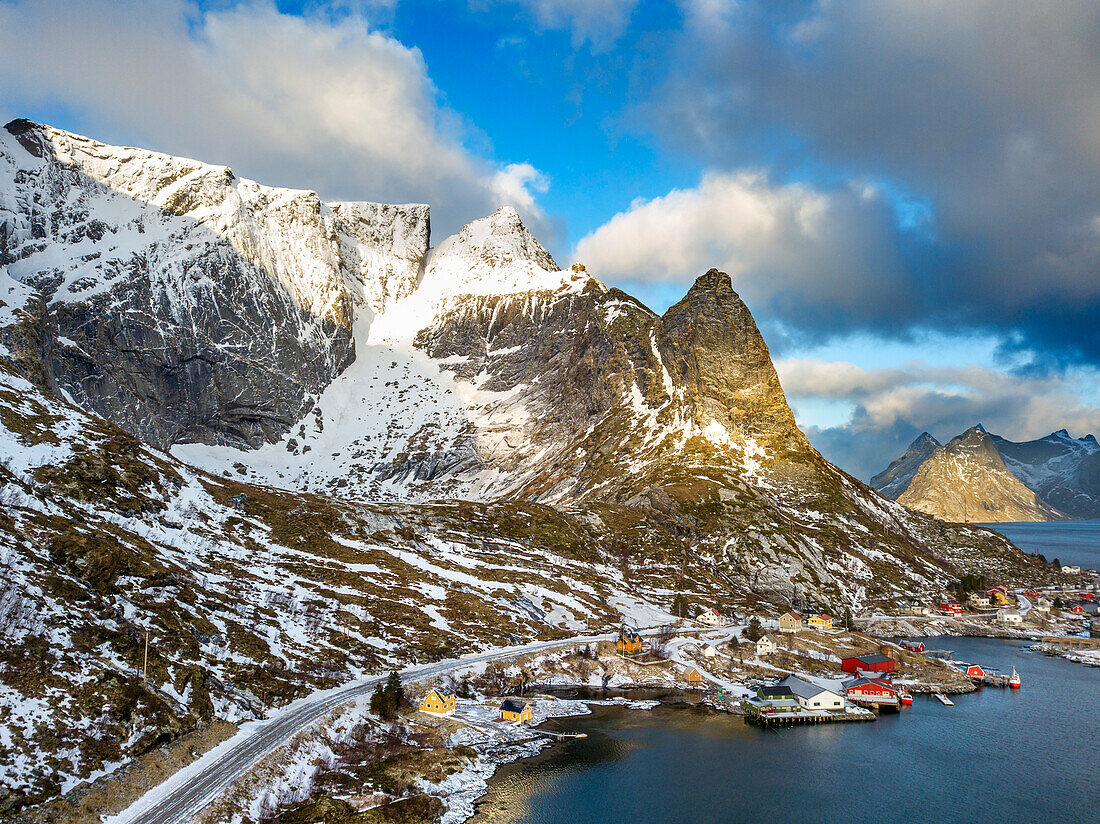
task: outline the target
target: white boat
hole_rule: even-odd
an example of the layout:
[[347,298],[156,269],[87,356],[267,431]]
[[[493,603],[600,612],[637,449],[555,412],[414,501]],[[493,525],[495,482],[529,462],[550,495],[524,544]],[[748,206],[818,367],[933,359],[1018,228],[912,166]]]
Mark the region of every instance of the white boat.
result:
[[954,702],[944,694],[940,693],[935,693],[933,696],[946,706],[953,706]]
[[1018,673],[1013,666],[1013,671],[1008,683],[1010,688],[1015,689],[1020,689],[1021,685],[1021,679]]

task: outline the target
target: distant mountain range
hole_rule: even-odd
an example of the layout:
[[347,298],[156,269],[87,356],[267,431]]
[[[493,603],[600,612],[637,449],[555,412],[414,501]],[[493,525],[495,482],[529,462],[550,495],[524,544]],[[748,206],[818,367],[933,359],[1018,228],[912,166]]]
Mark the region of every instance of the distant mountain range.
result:
[[943,446],[927,432],[921,434],[904,453],[870,481],[873,488],[907,506],[946,520],[969,522],[1042,521],[1069,519],[1100,519],[1100,446],[1092,434],[1076,440],[1064,429],[1033,441],[1015,442],[987,432],[978,424]]

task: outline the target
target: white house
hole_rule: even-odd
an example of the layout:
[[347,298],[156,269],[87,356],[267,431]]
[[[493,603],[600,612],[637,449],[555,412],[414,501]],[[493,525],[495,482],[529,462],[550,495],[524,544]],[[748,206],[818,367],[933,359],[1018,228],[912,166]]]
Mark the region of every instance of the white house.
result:
[[755,651],[758,656],[761,656],[776,652],[780,646],[775,636],[770,634],[766,634],[757,642]]
[[1022,624],[1023,618],[1022,614],[1018,610],[1012,609],[999,609],[997,612],[997,620],[1004,625],[1017,625]]
[[1061,568],[1061,572],[1069,574],[1080,574],[1081,570],[1081,567],[1076,565],[1063,565]]
[[702,654],[707,658],[714,658],[717,653],[716,649],[712,644],[707,644],[703,647]]
[[793,692],[802,708],[813,710],[840,711],[844,709],[844,699],[842,695],[819,685],[794,676],[789,676],[780,682],[780,686],[785,686]]
[[695,618],[695,621],[706,626],[722,627],[726,626],[727,622],[725,617],[715,609],[712,608],[703,612]]

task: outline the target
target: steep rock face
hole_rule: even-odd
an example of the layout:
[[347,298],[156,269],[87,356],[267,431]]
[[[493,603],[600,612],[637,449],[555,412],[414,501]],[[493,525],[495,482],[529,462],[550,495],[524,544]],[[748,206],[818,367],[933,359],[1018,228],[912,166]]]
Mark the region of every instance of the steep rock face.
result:
[[1042,521],[1064,519],[1065,515],[1043,502],[1037,494],[1023,485],[1007,468],[991,438],[979,425],[937,448],[921,466],[905,491],[898,499],[898,503],[948,521],[969,522]]
[[941,444],[928,432],[924,432],[914,440],[902,455],[890,463],[887,468],[873,477],[870,483],[871,487],[888,497],[895,500],[904,492],[921,466]]
[[314,193],[271,188],[237,178],[229,169],[131,148],[115,147],[26,121],[12,121],[0,135],[0,298],[0,326],[9,352],[45,384],[157,446],[189,441],[255,446],[277,438],[306,411],[312,398],[354,358],[352,302],[382,309],[391,298],[410,291],[427,247],[427,207],[383,207],[372,204],[340,204],[330,210]]
[[1100,446],[1092,434],[1079,439],[1072,438],[1064,428],[1036,441],[1013,442],[995,435],[991,436],[1008,469],[1028,487],[1036,492],[1050,505],[1075,518],[1088,519],[1100,519]]
[[690,417],[701,429],[715,422],[741,441],[757,441],[761,446],[782,451],[806,451],[810,448],[786,401],[766,345],[748,309],[735,292],[727,274],[711,269],[697,280],[682,300],[670,308],[661,319],[658,344],[679,401],[686,406]]

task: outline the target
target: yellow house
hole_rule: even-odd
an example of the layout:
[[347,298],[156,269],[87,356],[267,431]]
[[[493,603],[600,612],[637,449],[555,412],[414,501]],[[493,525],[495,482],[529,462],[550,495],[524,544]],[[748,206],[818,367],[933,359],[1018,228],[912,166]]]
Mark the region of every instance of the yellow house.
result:
[[530,723],[532,719],[532,712],[531,705],[526,702],[513,699],[507,699],[500,705],[500,720],[510,722],[522,724]]
[[638,632],[628,627],[624,627],[620,629],[616,645],[617,652],[621,655],[628,656],[635,656],[644,652],[645,644]]
[[802,616],[796,612],[792,611],[786,613],[779,618],[779,628],[781,632],[798,632],[802,627]]
[[807,625],[812,628],[819,629],[832,629],[834,620],[832,617],[826,614],[813,615],[807,619]]
[[454,694],[444,689],[433,689],[419,702],[419,711],[426,713],[442,716],[448,716],[454,714],[456,703],[456,698]]
[[693,668],[687,675],[687,681],[691,684],[702,684],[704,679],[698,669]]

